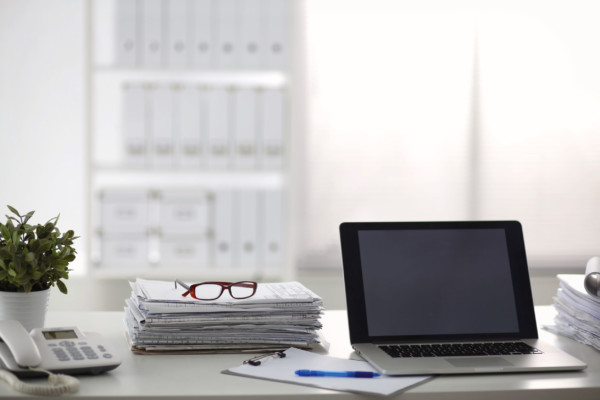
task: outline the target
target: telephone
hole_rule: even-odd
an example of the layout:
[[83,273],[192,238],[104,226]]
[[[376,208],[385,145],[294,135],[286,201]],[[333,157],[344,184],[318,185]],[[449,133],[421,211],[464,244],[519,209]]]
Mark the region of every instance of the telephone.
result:
[[[0,370],[0,377],[8,381],[16,381],[20,385],[29,385],[17,380],[15,376],[24,377],[40,376],[47,373],[52,384],[53,377],[66,377],[78,383],[77,379],[64,375],[55,375],[51,372],[63,374],[97,374],[114,369],[119,366],[121,362],[117,353],[113,351],[100,334],[91,332],[82,333],[77,327],[35,328],[29,334],[17,320],[1,320],[0,325],[0,367],[5,370]],[[49,388],[35,385],[38,389]],[[6,370],[13,373],[8,375]],[[47,394],[40,392],[36,394]]]

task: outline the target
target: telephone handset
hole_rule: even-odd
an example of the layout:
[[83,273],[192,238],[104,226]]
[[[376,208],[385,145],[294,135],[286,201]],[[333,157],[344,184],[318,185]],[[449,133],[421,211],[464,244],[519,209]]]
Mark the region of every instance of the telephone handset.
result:
[[[78,381],[74,378],[64,375],[55,375],[51,372],[65,374],[98,374],[115,368],[120,365],[119,356],[110,347],[102,336],[96,333],[90,332],[82,333],[77,327],[43,328],[35,328],[29,334],[18,321],[10,320],[1,320],[0,325],[0,377],[9,382],[16,390],[39,394],[59,394],[73,391],[75,384],[78,388]],[[15,377],[39,376],[47,373],[52,386],[31,385],[21,382]],[[68,381],[69,385],[60,392],[55,388],[65,386],[64,382],[57,381]]]

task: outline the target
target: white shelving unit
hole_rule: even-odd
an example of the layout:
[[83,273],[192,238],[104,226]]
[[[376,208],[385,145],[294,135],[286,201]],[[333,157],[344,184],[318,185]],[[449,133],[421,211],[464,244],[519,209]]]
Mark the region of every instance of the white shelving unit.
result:
[[295,153],[301,144],[299,127],[292,127],[300,108],[295,105],[296,27],[301,13],[300,2],[282,0],[89,0],[90,46],[88,65],[89,91],[89,225],[90,273],[97,277],[115,278],[132,277],[160,278],[288,280],[294,277]]

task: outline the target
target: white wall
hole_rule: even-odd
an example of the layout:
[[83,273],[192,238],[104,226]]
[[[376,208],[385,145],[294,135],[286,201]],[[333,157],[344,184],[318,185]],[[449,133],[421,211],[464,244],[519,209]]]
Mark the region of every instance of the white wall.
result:
[[[37,1],[33,0],[0,0],[0,217],[8,213],[7,204],[14,206],[22,213],[36,210],[32,223],[43,223],[60,213],[59,227],[62,232],[72,228],[78,235],[84,235],[85,195],[85,130],[84,53],[85,45],[84,12],[85,2],[78,0]],[[83,239],[79,239],[76,248],[81,252]]]

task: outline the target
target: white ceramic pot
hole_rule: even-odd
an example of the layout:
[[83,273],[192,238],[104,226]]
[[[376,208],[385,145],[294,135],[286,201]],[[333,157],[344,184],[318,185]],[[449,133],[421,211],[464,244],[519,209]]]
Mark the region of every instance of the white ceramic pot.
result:
[[46,312],[50,293],[50,289],[30,292],[29,293],[0,291],[0,320],[16,320],[20,321],[27,331],[44,326]]

